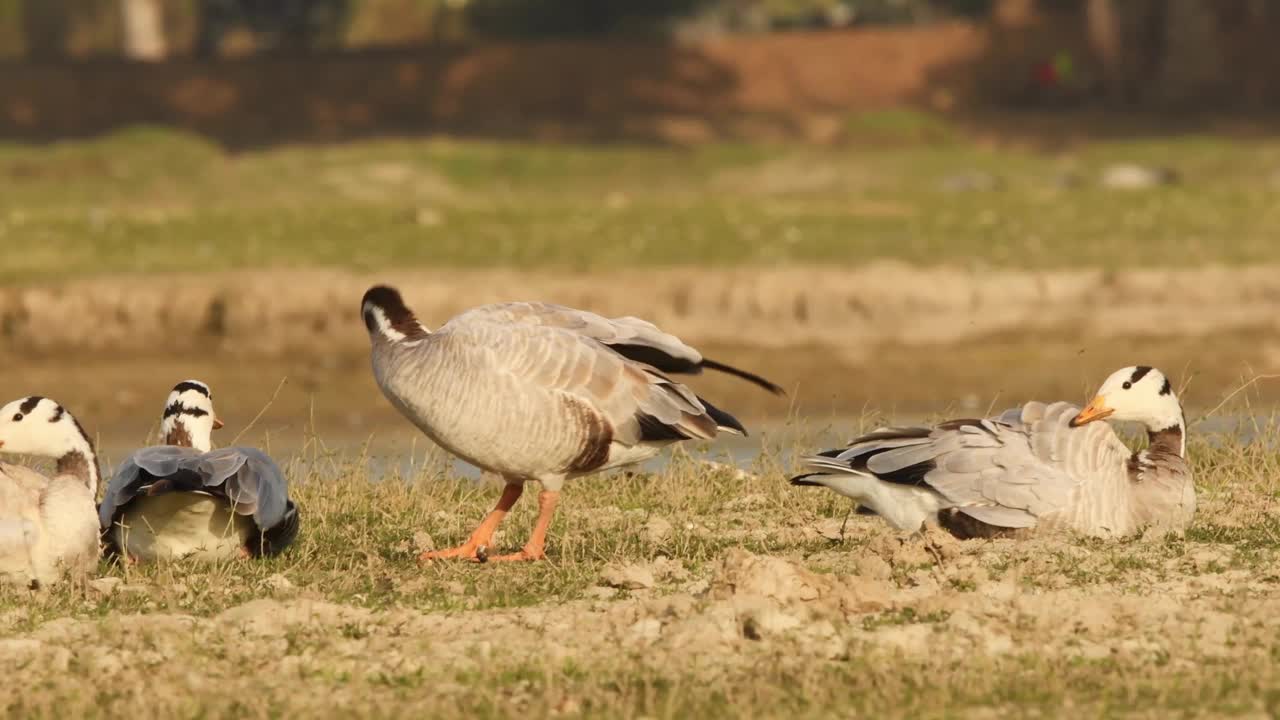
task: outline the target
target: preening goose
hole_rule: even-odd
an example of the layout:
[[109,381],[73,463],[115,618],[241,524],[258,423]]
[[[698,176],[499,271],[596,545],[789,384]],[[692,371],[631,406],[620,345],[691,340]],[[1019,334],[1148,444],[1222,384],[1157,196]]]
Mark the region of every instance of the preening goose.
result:
[[[703,358],[697,351],[649,323],[633,318],[608,319],[594,314],[549,304],[519,303],[484,306],[460,314],[432,333],[420,324],[395,288],[379,286],[369,289],[362,301],[362,315],[371,339],[373,370],[377,383],[393,405],[437,444],[480,469],[503,476],[507,484],[497,505],[462,546],[421,555],[421,559],[456,557],[484,560],[528,560],[544,558],[545,537],[565,480],[649,459],[669,444],[688,439],[712,439],[721,431],[746,434],[741,423],[664,374],[713,369],[734,374],[776,392],[778,387],[759,377]],[[518,553],[488,558],[487,549],[493,533],[531,479],[541,483],[538,520],[527,544]]]
[[295,539],[299,525],[298,510],[288,496],[287,482],[277,465],[265,454],[255,448],[235,447],[211,450],[211,431],[223,427],[214,412],[209,386],[200,381],[190,380],[177,384],[168,396],[162,418],[164,445],[139,449],[115,472],[98,511],[98,519],[109,548],[134,561],[191,557],[212,560],[277,554]]
[[[1182,409],[1168,379],[1159,370],[1140,365],[1113,372],[1085,409],[1063,402],[1048,404],[1032,402],[991,419],[959,419],[928,427],[896,427],[877,430],[853,441],[847,448],[828,451],[802,461],[812,472],[790,479],[793,485],[826,487],[851,498],[898,529],[914,531],[936,517],[943,526],[960,537],[997,535],[1020,529],[1065,529],[1096,537],[1123,537],[1153,526],[1178,531],[1190,524],[1196,506],[1192,472],[1185,458],[1185,423]],[[1104,418],[1141,423],[1148,431],[1149,447],[1132,453],[1106,423],[1095,422]]]
[[74,417],[55,401],[35,396],[11,402],[0,409],[0,452],[57,458],[56,473],[51,478],[24,467],[0,462],[0,576],[10,582],[30,586],[51,584],[67,574],[82,575],[93,569],[100,554],[94,501],[100,475],[92,442]]

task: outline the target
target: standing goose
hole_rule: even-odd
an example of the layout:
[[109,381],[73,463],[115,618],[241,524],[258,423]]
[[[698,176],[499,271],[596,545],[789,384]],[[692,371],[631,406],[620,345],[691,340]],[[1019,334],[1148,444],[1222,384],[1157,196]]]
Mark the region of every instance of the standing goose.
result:
[[[931,427],[899,427],[880,429],[859,438],[846,448],[828,451],[802,461],[813,472],[790,479],[794,486],[824,486],[853,499],[900,530],[916,530],[933,517],[959,537],[990,536],[1021,529],[1065,529],[1092,536],[1110,538],[1129,536],[1149,526],[1181,531],[1190,523],[1196,506],[1192,472],[1185,458],[1185,423],[1182,408],[1165,374],[1148,366],[1126,367],[1110,375],[1085,409],[1063,402],[1048,404],[1032,402],[991,419],[956,419]],[[1137,453],[1129,450],[1107,423],[1095,422],[1104,418],[1141,423],[1148,431],[1149,447]]]
[[0,578],[22,585],[39,586],[53,583],[65,574],[84,575],[95,566],[100,554],[94,500],[99,481],[97,458],[91,441],[74,417],[55,401],[33,395],[0,407],[0,452],[56,458],[56,474],[51,478],[24,467],[0,463]]
[[209,386],[199,381],[187,380],[176,385],[167,398],[161,425],[165,445],[139,449],[116,471],[98,511],[98,522],[110,548],[133,561],[193,557],[206,561],[277,554],[295,539],[299,527],[297,508],[288,497],[287,482],[279,468],[267,455],[254,448],[236,447],[211,450],[211,432],[223,425],[214,413]]
[[[704,359],[697,351],[645,321],[632,318],[608,319],[586,312],[549,304],[519,303],[484,306],[460,314],[433,333],[421,325],[393,287],[375,286],[362,299],[362,316],[371,338],[373,371],[378,384],[391,403],[433,441],[472,465],[503,477],[507,484],[498,503],[464,544],[452,549],[423,553],[421,559],[460,557],[479,560],[532,560],[544,558],[545,538],[565,480],[646,460],[671,443],[689,439],[713,439],[722,431],[746,435],[742,424],[663,373],[697,373],[706,367],[736,375],[776,392],[778,387],[754,375]],[[531,479],[540,483],[539,516],[530,539],[520,552],[489,558],[486,551],[493,534]]]

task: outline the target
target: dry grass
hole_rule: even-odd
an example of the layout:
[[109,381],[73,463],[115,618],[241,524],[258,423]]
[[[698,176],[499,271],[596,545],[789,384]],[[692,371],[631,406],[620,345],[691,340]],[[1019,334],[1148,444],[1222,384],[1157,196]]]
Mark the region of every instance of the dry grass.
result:
[[[1071,712],[1091,715],[1254,714],[1280,709],[1280,573],[1280,464],[1275,423],[1267,423],[1252,444],[1225,436],[1196,436],[1193,446],[1202,509],[1188,535],[1111,543],[1069,538],[963,543],[935,536],[939,551],[930,554],[919,539],[900,539],[875,519],[855,516],[840,534],[848,503],[829,493],[793,489],[784,482],[791,447],[768,447],[748,476],[707,466],[679,451],[664,472],[592,479],[570,484],[550,541],[550,562],[529,565],[415,564],[421,548],[460,541],[497,496],[495,489],[443,475],[444,459],[434,453],[396,471],[386,458],[332,453],[314,439],[287,467],[306,523],[299,543],[280,559],[209,567],[174,564],[129,568],[103,563],[104,581],[37,594],[0,590],[0,668],[6,676],[5,709],[10,715],[264,717],[281,715],[538,717],[847,716],[857,714],[928,717]],[[517,548],[531,526],[534,503],[525,500],[496,543]],[[635,566],[638,587],[615,589],[620,566]]]

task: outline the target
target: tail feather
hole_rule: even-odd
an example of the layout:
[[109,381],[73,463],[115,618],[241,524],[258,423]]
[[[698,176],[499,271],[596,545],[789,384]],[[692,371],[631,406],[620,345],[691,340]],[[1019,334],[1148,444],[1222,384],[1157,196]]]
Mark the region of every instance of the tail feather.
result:
[[811,474],[825,474],[831,472],[843,474],[854,474],[861,475],[866,474],[851,467],[848,462],[840,459],[836,456],[816,455],[802,458],[801,462],[805,467],[819,472]]
[[725,373],[747,381],[760,387],[775,395],[786,395],[785,390],[780,386],[756,374],[708,359],[704,358],[700,367]]
[[295,540],[300,528],[300,515],[293,501],[288,501],[286,512],[281,522],[274,527],[261,532],[251,539],[248,549],[254,557],[272,556],[279,554]]

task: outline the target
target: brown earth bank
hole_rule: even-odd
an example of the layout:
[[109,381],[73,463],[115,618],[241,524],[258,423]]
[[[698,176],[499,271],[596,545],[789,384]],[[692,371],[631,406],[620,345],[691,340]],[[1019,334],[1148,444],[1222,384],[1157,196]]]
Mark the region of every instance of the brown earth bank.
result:
[[1280,334],[1280,267],[1042,271],[926,269],[878,261],[857,269],[828,269],[819,267],[715,269],[685,268],[584,274],[503,270],[380,273],[376,275],[320,271],[242,272],[194,276],[109,277],[71,283],[0,288],[0,340],[5,348],[27,356],[68,352],[154,352],[180,346],[213,348],[259,358],[303,352],[334,354],[364,349],[367,341],[358,306],[365,289],[378,282],[396,285],[427,327],[435,327],[462,310],[483,303],[531,299],[561,303],[611,316],[638,315],[691,342],[775,349],[814,346],[836,349],[850,357],[866,357],[882,346],[935,347],[1020,332],[1099,339],[1200,337],[1227,332],[1256,332],[1260,344]]
[[257,417],[249,438],[293,448],[315,434],[334,444],[361,443],[373,434],[405,451],[420,437],[383,399],[369,372],[368,343],[358,307],[363,292],[374,282],[395,282],[429,328],[475,304],[518,299],[547,299],[613,316],[643,316],[701,348],[708,357],[759,372],[789,389],[784,399],[753,390],[733,378],[713,373],[689,380],[699,393],[735,413],[754,430],[783,423],[845,431],[850,417],[905,419],[996,411],[1031,399],[1084,401],[1109,372],[1128,365],[1150,364],[1171,374],[1193,420],[1231,396],[1224,413],[1268,414],[1280,399],[1280,382],[1265,380],[1231,395],[1254,375],[1280,372],[1280,273],[1272,268],[1041,272],[930,270],[880,263],[855,270],[820,268],[630,271],[588,275],[505,271],[363,274],[313,271],[102,279],[0,290],[0,402],[34,393],[54,397],[71,408],[110,451],[147,441],[169,388],[186,378],[210,382],[231,438]]

